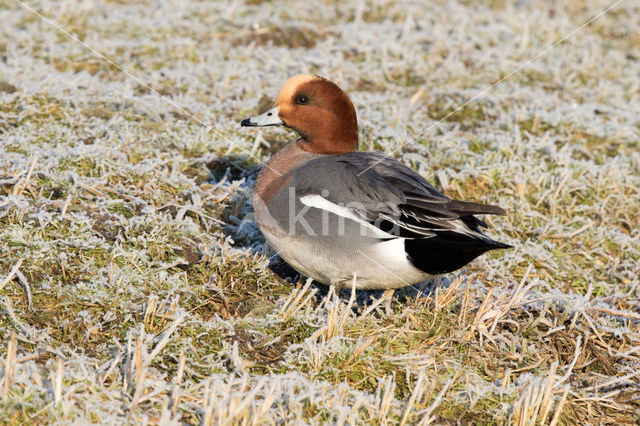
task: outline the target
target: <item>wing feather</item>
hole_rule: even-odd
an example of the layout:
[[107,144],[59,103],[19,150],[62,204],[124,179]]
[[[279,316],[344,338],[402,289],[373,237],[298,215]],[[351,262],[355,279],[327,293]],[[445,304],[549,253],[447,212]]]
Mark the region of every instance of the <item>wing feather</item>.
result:
[[506,214],[505,210],[497,206],[454,200],[441,193],[420,175],[408,167],[394,160],[375,153],[356,152],[339,156],[323,157],[310,161],[298,169],[293,169],[294,177],[291,183],[304,204],[323,209],[358,222],[362,225],[377,230],[376,235],[382,238],[398,237],[407,238],[432,238],[442,233],[454,234],[464,238],[491,240],[480,231],[480,227],[486,227],[485,223],[473,215],[480,214]]

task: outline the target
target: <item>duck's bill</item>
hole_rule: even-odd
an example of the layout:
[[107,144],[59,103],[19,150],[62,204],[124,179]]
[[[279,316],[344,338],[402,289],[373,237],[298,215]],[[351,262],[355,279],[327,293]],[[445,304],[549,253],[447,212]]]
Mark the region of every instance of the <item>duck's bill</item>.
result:
[[284,123],[278,116],[278,107],[276,107],[260,115],[242,120],[241,122],[241,126],[268,126],[283,125]]

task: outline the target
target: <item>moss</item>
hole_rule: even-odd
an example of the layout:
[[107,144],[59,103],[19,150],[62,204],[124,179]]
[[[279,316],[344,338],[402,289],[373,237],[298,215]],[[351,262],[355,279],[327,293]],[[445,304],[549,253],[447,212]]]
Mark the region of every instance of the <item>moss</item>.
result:
[[116,204],[112,204],[107,207],[107,210],[111,213],[115,214],[119,214],[123,216],[128,219],[133,217],[134,215],[133,211],[127,206],[123,203],[120,203]]

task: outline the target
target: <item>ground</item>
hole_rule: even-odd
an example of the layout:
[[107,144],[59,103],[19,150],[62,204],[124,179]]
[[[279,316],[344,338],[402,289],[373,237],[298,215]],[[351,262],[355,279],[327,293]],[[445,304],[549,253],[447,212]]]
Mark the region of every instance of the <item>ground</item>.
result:
[[[0,423],[301,423],[412,424],[416,423],[615,424],[640,422],[640,2],[629,0],[542,2],[281,1],[37,1],[0,0]],[[282,82],[301,72],[313,72],[335,81],[349,93],[357,108],[362,149],[382,151],[409,165],[452,197],[501,205],[509,215],[487,218],[490,235],[515,247],[485,255],[455,274],[395,293],[343,291],[342,296],[312,282],[281,279],[268,266],[283,272],[251,219],[251,188],[262,162],[294,135],[285,129],[245,129],[238,121],[270,108]]]

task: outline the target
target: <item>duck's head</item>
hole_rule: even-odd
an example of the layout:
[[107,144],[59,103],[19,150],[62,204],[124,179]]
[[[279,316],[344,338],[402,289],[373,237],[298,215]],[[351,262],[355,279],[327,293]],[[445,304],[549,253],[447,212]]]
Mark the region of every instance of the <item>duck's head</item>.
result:
[[283,125],[297,131],[301,138],[298,146],[309,152],[325,154],[343,154],[357,150],[358,138],[357,119],[355,109],[347,94],[334,83],[321,77],[307,74],[303,74],[291,78],[281,87],[276,100],[276,107],[258,116],[246,119],[241,122],[241,126],[260,126]]

